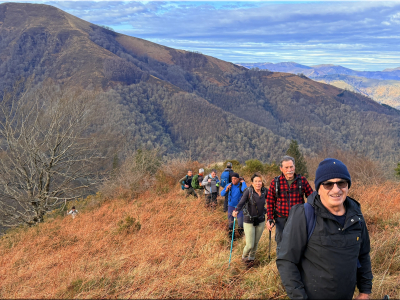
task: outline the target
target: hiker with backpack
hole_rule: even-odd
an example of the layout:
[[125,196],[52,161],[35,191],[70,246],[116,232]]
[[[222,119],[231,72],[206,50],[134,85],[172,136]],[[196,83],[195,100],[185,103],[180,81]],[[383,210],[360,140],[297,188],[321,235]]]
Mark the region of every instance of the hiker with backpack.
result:
[[193,172],[190,170],[188,170],[187,175],[186,175],[178,181],[181,185],[181,187],[186,193],[186,197],[188,197],[191,195],[192,195],[197,198],[197,194],[195,192],[193,187],[192,186],[192,178]]
[[241,199],[234,211],[231,213],[235,219],[238,216],[239,212],[243,210],[244,220],[243,225],[246,241],[246,245],[243,250],[242,260],[248,267],[252,267],[254,263],[256,250],[257,250],[258,244],[265,227],[265,215],[266,211],[265,207],[268,190],[264,186],[262,176],[256,172],[251,178],[251,186],[245,190]]
[[217,198],[219,190],[219,185],[220,181],[217,176],[217,171],[214,169],[212,169],[210,174],[205,176],[202,182],[202,186],[204,187],[206,199],[206,207],[211,207],[209,208],[215,209],[217,206]]
[[[220,185],[223,189],[224,188],[229,184],[232,182],[232,175],[234,172],[232,169],[232,163],[230,162],[228,162],[226,166],[226,169],[222,172],[221,177],[221,181]],[[228,194],[226,194],[225,197],[223,209],[224,213],[228,211]],[[221,196],[223,196],[222,193]]]
[[277,252],[279,251],[282,234],[284,228],[289,214],[289,210],[295,205],[304,203],[304,194],[307,198],[313,191],[306,178],[305,177],[295,173],[295,159],[289,156],[283,156],[280,162],[280,170],[282,174],[272,180],[267,197],[267,213],[268,217],[267,228],[270,232],[274,226],[276,227],[275,238],[277,245]]
[[[229,239],[232,237],[234,218],[232,214],[242,197],[243,193],[247,187],[247,186],[244,180],[240,180],[239,174],[234,172],[233,171],[231,181],[221,192],[221,196],[228,196],[228,235]],[[239,236],[243,236],[243,211],[240,211],[238,215],[237,214],[238,229],[237,231]],[[221,177],[222,179],[222,174]]]
[[194,190],[197,191],[198,198],[201,198],[199,197],[203,196],[204,186],[203,188],[202,183],[204,176],[204,169],[202,168],[199,169],[199,174],[195,175],[192,179],[192,183],[191,184]]
[[339,159],[327,158],[320,163],[316,171],[315,182],[316,192],[307,198],[307,203],[295,206],[291,209],[287,223],[283,232],[283,236],[276,263],[283,283],[289,298],[294,299],[352,299],[356,285],[360,294],[354,299],[368,299],[372,289],[372,277],[370,254],[370,242],[367,227],[358,202],[347,195],[351,186],[351,177],[346,166]]

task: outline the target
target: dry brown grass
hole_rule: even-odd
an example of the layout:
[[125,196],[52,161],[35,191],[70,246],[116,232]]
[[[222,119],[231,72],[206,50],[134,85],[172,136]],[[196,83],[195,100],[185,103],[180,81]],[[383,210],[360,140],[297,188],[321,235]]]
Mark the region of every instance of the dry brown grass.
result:
[[[226,232],[226,217],[221,208],[214,212],[204,209],[202,200],[191,198],[186,199],[183,192],[176,188],[167,196],[148,191],[134,200],[119,199],[107,201],[100,206],[85,210],[74,220],[69,217],[58,217],[33,228],[15,231],[4,236],[0,244],[0,298],[285,298],[286,294],[282,286],[274,261],[268,263],[268,233],[264,232],[257,255],[258,266],[246,271],[240,261],[244,240],[235,242],[231,267],[228,268],[229,244]],[[356,184],[352,187],[352,195],[360,201],[371,233],[373,270],[374,275],[373,298],[381,298],[386,292],[393,298],[399,298],[400,269],[399,230],[400,189],[391,182],[380,186],[363,187]],[[92,202],[100,196],[93,196]],[[275,250],[272,255],[275,259]]]

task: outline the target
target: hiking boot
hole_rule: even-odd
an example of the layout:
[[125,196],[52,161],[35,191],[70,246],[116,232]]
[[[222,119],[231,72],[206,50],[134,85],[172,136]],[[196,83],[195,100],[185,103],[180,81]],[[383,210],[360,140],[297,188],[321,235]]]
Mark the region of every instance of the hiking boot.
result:
[[242,228],[238,228],[237,231],[239,238],[243,237],[244,235],[244,229]]
[[247,260],[247,268],[249,269],[253,267],[254,265],[254,260]]

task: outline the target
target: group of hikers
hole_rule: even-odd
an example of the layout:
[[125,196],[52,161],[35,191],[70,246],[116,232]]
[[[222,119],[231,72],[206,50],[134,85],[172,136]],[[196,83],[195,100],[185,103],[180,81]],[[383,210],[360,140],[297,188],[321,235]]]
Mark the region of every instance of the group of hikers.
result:
[[262,174],[256,173],[251,176],[251,185],[247,186],[245,180],[232,170],[232,164],[228,162],[220,180],[215,169],[211,170],[210,174],[204,176],[204,170],[200,169],[198,175],[193,176],[192,171],[188,171],[187,175],[179,181],[188,196],[192,195],[200,197],[204,190],[206,201],[206,206],[215,209],[217,205],[217,198],[220,186],[222,189],[221,196],[225,197],[223,210],[228,213],[228,235],[234,239],[233,233],[235,221],[238,225],[237,233],[239,237],[244,235],[246,244],[243,250],[242,261],[248,268],[253,266],[259,241],[265,228],[270,232],[275,228],[276,254],[277,267],[289,298],[294,299],[352,299],[356,286],[360,292],[355,299],[368,299],[372,289],[372,276],[370,256],[370,243],[368,231],[358,202],[347,195],[351,186],[351,177],[347,168],[340,160],[328,158],[319,163],[315,176],[315,192],[305,177],[295,173],[295,160],[289,156],[283,156],[280,162],[281,175],[274,178],[267,189],[264,185]]

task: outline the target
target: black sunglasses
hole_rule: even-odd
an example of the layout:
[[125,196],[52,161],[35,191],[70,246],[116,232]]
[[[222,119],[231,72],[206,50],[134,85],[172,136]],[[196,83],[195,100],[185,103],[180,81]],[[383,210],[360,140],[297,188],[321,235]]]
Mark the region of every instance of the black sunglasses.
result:
[[329,190],[331,190],[335,184],[336,184],[339,189],[342,189],[347,187],[348,185],[348,181],[343,180],[341,181],[335,182],[331,182],[329,181],[321,183],[322,186],[323,184],[324,189]]

